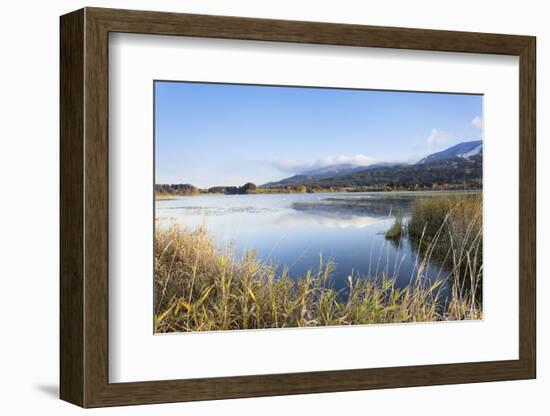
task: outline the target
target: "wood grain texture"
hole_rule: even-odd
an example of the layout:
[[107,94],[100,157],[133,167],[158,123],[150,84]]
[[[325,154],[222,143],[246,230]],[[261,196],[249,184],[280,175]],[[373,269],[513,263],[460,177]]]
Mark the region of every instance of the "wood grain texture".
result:
[[83,280],[84,232],[83,224],[84,218],[83,202],[84,194],[83,174],[84,170],[83,144],[84,134],[84,80],[83,76],[84,60],[84,12],[80,10],[63,18],[60,23],[60,179],[60,398],[79,405],[84,405],[83,379],[85,372],[83,357],[84,341],[84,316],[83,312],[84,296]]
[[[213,16],[89,8],[61,17],[61,397],[69,402],[88,407],[328,392],[534,378],[536,373],[535,296],[536,197],[535,192],[535,38],[526,36],[457,32]],[[353,370],[128,383],[108,383],[108,54],[108,32],[118,32],[338,45],[515,55],[520,57],[520,271],[520,340],[518,360]]]
[[108,108],[108,32],[100,28],[100,22],[85,11],[85,42],[86,48],[84,54],[86,64],[84,69],[85,89],[85,109],[84,148],[85,168],[84,179],[85,189],[84,204],[85,216],[84,227],[85,231],[84,286],[86,296],[84,307],[85,315],[84,330],[86,335],[84,356],[86,367],[84,392],[86,406],[96,402],[108,379],[108,224]]
[[520,220],[519,227],[520,248],[519,269],[520,320],[519,318],[520,359],[528,369],[532,378],[536,378],[536,41],[533,37],[528,45],[523,49],[520,55],[520,101],[519,105],[520,123],[520,141],[519,145],[520,159],[519,202],[520,200],[519,215]]

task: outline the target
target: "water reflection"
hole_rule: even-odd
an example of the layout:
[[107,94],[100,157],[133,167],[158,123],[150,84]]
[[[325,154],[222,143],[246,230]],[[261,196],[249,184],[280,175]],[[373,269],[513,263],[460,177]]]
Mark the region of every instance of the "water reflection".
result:
[[[363,193],[359,194],[290,194],[268,195],[201,195],[156,201],[157,226],[164,227],[176,223],[192,229],[204,226],[222,251],[230,247],[239,256],[252,249],[261,260],[277,266],[280,271],[285,266],[291,275],[300,276],[309,271],[318,269],[321,259],[334,261],[336,268],[331,279],[331,284],[338,289],[346,289],[349,275],[368,277],[379,275],[383,272],[396,277],[399,288],[408,285],[417,272],[417,253],[406,237],[397,242],[385,240],[384,233],[391,225],[397,212],[401,212],[406,223],[410,215],[412,204],[419,194]],[[441,269],[435,265],[428,265],[426,273],[430,281],[440,276]]]
[[395,215],[400,211],[405,215],[410,215],[413,201],[415,197],[409,196],[369,195],[371,196],[329,197],[320,201],[310,201],[296,202],[292,204],[293,209],[304,212],[312,212],[341,215],[344,215],[352,213],[356,215],[362,215],[376,217],[385,217]]
[[280,216],[275,225],[282,227],[293,227],[303,225],[318,225],[333,228],[362,228],[377,224],[384,220],[385,218],[355,215],[351,213],[345,213],[317,211],[311,211],[306,214],[299,212],[286,213]]

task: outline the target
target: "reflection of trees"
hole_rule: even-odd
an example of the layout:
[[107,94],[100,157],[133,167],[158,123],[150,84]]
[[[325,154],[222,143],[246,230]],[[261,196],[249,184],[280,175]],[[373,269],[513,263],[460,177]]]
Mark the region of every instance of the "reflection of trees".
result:
[[394,216],[401,210],[407,216],[411,211],[413,198],[395,198],[329,198],[319,201],[297,202],[292,205],[292,208],[298,211],[306,211],[315,213],[321,215],[351,215],[381,217]]

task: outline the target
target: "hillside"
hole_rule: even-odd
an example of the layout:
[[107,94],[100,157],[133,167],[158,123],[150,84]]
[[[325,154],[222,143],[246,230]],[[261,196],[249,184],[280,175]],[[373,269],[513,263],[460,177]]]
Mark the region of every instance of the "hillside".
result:
[[460,143],[442,151],[430,154],[413,164],[382,162],[366,166],[360,166],[347,163],[312,169],[276,182],[271,182],[258,186],[250,182],[240,186],[215,186],[205,189],[200,189],[190,184],[155,184],[155,193],[160,196],[165,195],[230,194],[251,194],[304,192],[377,191],[429,189],[480,189],[482,185],[482,159],[483,145],[482,141],[470,141]]
[[420,185],[427,186],[435,184],[464,185],[477,188],[481,186],[482,168],[482,141],[471,141],[461,143],[439,152],[428,155],[414,164],[378,164],[365,167],[351,166],[337,167],[327,167],[318,171],[312,171],[290,177],[277,182],[271,182],[261,186],[265,188],[297,187],[301,186],[326,188],[335,187],[339,188],[384,185],[409,187],[413,185]]
[[474,155],[478,155],[482,153],[482,140],[474,141],[464,142],[460,143],[442,151],[435,153],[431,154],[417,162],[417,164],[422,164],[431,163],[448,159],[456,157],[467,159]]

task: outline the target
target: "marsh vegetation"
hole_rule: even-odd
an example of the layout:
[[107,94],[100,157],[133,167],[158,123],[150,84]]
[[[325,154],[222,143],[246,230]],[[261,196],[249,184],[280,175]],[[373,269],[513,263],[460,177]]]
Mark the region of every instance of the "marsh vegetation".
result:
[[[408,221],[400,210],[385,237],[395,240],[398,246],[407,237],[414,248],[415,266],[407,285],[397,284],[399,263],[392,269],[346,270],[345,284],[335,287],[332,277],[341,265],[322,255],[317,256],[318,261],[300,275],[292,274],[288,266],[271,262],[258,257],[253,250],[245,250],[238,256],[230,246],[221,249],[203,225],[193,230],[177,224],[156,228],[155,249],[155,332],[227,330],[384,323],[482,319],[481,283],[483,274],[482,259],[481,199],[479,195],[438,198],[419,198],[414,201]],[[435,278],[430,271],[435,263],[438,270]]]

